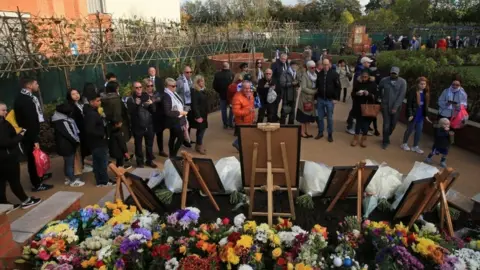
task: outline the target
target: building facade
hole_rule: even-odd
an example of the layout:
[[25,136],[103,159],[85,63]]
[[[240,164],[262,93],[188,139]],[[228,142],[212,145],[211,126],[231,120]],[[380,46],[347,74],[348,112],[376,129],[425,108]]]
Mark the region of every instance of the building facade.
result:
[[48,17],[56,17],[75,18],[86,17],[88,14],[88,12],[86,0],[0,0],[0,12],[16,12],[18,7],[22,13],[29,14],[33,16]]
[[150,19],[154,18],[158,21],[173,21],[180,22],[180,0],[106,0],[87,0],[88,12],[90,13],[94,13],[98,12],[111,14],[114,19],[123,18],[125,19],[134,17],[146,19]]

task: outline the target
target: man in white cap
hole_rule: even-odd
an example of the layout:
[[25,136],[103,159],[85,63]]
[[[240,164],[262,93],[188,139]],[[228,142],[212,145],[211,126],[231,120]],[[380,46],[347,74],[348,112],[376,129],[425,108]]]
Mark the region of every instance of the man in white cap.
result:
[[401,112],[402,108],[403,101],[406,95],[407,83],[403,78],[399,77],[400,68],[396,67],[392,67],[390,72],[390,76],[383,78],[380,82],[378,86],[382,99],[381,103],[383,120],[383,139],[382,148],[385,149],[389,146],[390,142],[390,137],[393,132],[395,128]]

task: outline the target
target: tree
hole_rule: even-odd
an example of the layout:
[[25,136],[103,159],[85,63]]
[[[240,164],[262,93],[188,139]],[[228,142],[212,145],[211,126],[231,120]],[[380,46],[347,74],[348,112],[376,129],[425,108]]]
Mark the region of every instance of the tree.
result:
[[341,15],[340,23],[345,24],[349,25],[352,24],[355,20],[353,16],[348,10],[344,10]]

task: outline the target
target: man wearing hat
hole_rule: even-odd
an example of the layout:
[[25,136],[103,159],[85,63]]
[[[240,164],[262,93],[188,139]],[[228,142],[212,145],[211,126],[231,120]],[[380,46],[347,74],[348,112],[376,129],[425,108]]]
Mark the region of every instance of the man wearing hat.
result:
[[383,78],[380,82],[378,87],[381,94],[382,99],[381,103],[383,119],[383,139],[382,148],[385,149],[389,146],[390,142],[390,137],[393,132],[395,128],[401,112],[402,108],[403,101],[406,94],[407,84],[405,80],[399,76],[400,69],[397,67],[392,67],[390,72],[390,76]]

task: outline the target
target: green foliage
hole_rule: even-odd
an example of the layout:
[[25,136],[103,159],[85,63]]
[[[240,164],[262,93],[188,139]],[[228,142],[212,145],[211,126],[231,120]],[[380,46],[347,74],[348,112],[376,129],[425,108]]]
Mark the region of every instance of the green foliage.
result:
[[133,83],[129,82],[126,84],[121,86],[119,90],[119,92],[120,96],[124,97],[129,96],[132,94],[132,84]]
[[474,54],[469,56],[469,60],[471,64],[476,65],[480,65],[480,53],[478,54]]
[[349,25],[353,23],[355,19],[354,18],[352,14],[347,10],[344,10],[341,14],[340,21],[341,23]]

